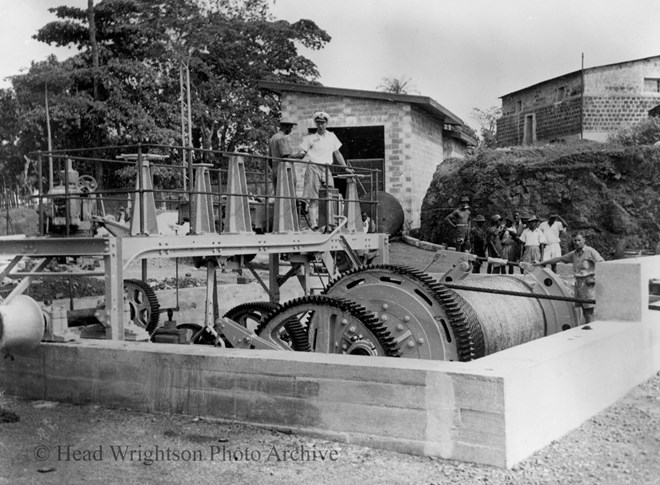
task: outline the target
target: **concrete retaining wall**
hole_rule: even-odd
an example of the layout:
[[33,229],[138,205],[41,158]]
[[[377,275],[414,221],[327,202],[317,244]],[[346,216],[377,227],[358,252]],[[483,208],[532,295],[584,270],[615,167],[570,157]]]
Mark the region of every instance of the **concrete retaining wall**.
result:
[[270,351],[226,350],[211,347],[107,341],[41,345],[34,354],[0,362],[0,387],[9,393],[29,398],[56,400],[151,411],[197,415],[284,428],[337,440],[404,452],[509,467],[581,424],[660,370],[660,313],[648,310],[648,279],[660,275],[660,256],[602,264],[599,268],[611,265],[614,272],[604,269],[597,278],[597,296],[618,281],[627,281],[627,291],[609,292],[607,306],[618,308],[630,305],[633,312],[640,308],[638,321],[608,320],[607,314],[591,325],[570,330],[466,363]]

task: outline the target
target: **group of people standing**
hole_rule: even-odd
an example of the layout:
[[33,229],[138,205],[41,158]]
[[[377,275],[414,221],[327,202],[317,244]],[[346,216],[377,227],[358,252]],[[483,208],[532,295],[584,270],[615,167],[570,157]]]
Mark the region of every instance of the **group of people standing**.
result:
[[[518,211],[509,216],[503,217],[499,214],[491,215],[487,224],[484,215],[477,215],[470,229],[469,236],[470,251],[478,257],[487,258],[495,258],[506,260],[508,263],[489,263],[486,270],[487,274],[495,274],[506,273],[513,274],[515,269],[519,262],[533,263],[542,260],[543,248],[547,243],[546,233],[539,228],[539,221],[534,215],[523,219]],[[481,261],[477,260],[473,267],[473,272],[477,273],[481,272]],[[557,225],[548,225],[549,230],[559,230],[562,223],[558,221]],[[560,241],[558,234],[556,242]]]
[[[561,262],[573,265],[575,281],[575,297],[581,300],[595,300],[595,264],[604,260],[595,248],[587,246],[584,234],[577,232],[572,238],[574,250],[562,255],[561,246],[561,236],[567,232],[568,226],[565,220],[557,213],[551,213],[546,221],[540,221],[534,214],[523,218],[518,210],[504,218],[497,214],[492,215],[487,226],[485,217],[481,215],[471,218],[468,197],[462,197],[460,206],[446,217],[447,222],[454,227],[456,248],[460,251],[468,251],[479,257],[473,264],[472,273],[480,273],[485,258],[497,258],[507,261],[502,263],[494,262],[487,263],[487,274],[503,274],[507,272],[513,275],[515,267],[522,263],[528,263],[535,266],[550,266],[552,271],[556,272],[557,263]],[[581,307],[587,323],[592,322],[595,304],[582,301],[575,305]]]
[[[519,211],[515,211],[509,216],[503,217],[499,214],[490,215],[489,221],[481,214],[472,219],[470,210],[468,197],[462,197],[460,206],[447,216],[446,220],[455,229],[455,243],[458,251],[468,251],[482,258],[495,258],[507,260],[508,264],[489,263],[486,273],[493,274],[505,273],[508,269],[509,274],[513,274],[516,263],[523,262],[534,264],[543,260],[561,256],[561,235],[567,231],[567,223],[559,214],[553,213],[542,223],[534,214],[523,218]],[[473,273],[481,272],[481,261],[477,260],[473,268]],[[556,263],[554,263],[551,270],[556,271]]]

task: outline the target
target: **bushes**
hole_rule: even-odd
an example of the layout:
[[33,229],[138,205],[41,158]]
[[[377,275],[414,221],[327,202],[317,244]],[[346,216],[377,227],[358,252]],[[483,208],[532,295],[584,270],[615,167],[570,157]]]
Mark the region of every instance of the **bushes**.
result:
[[650,145],[660,141],[660,117],[654,116],[620,129],[609,137],[610,142],[621,144],[625,146]]
[[7,224],[7,213],[6,208],[2,208],[0,212],[0,235],[24,234],[28,236],[35,236],[38,232],[38,214],[35,208],[27,207],[20,207],[16,208],[10,208],[8,213],[9,217],[9,224]]

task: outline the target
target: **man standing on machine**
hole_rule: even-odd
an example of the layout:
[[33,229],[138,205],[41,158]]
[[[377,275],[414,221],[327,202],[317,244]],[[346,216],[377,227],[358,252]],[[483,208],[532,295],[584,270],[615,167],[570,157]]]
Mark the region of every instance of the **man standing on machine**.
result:
[[316,133],[305,136],[301,144],[301,152],[307,160],[314,163],[307,166],[304,181],[303,198],[308,205],[309,225],[312,230],[318,230],[319,210],[319,194],[323,183],[327,187],[334,187],[332,176],[325,166],[333,164],[333,161],[347,168],[347,164],[339,150],[342,145],[335,134],[326,129],[330,118],[326,112],[316,112],[313,117],[317,129]]

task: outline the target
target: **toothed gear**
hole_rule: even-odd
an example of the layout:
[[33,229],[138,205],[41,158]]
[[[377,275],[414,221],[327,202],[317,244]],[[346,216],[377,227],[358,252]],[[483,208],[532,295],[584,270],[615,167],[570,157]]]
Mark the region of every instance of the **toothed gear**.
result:
[[392,265],[367,265],[347,271],[331,281],[325,291],[328,296],[350,298],[376,314],[387,326],[402,357],[467,361],[481,357],[485,354],[484,336],[477,317],[462,297],[423,272],[411,267]]
[[[395,343],[384,325],[362,306],[350,300],[322,295],[312,295],[294,299],[287,302],[271,316],[270,320],[261,326],[257,332],[260,337],[285,347],[291,346],[296,350],[302,350],[329,353],[344,353],[358,355],[398,356]],[[300,338],[304,333],[304,342]]]
[[244,327],[254,331],[263,323],[269,319],[270,317],[280,306],[279,304],[270,302],[250,302],[238,305],[225,313],[224,317],[228,318],[243,326]]
[[160,316],[160,307],[157,296],[152,288],[145,282],[141,280],[131,279],[126,279],[124,282],[124,292],[130,308],[130,320],[138,326],[144,329],[151,335],[156,329],[158,325]]

